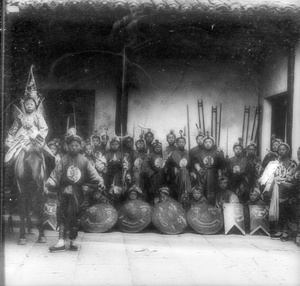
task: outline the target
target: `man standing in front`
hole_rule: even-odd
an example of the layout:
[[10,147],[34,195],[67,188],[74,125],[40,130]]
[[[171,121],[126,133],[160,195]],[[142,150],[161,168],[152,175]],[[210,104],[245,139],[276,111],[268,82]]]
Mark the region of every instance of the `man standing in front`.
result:
[[96,183],[100,189],[104,189],[103,179],[99,175],[96,170],[87,159],[79,153],[81,149],[81,137],[75,134],[72,134],[66,139],[69,150],[68,154],[63,157],[52,172],[46,183],[45,192],[47,194],[49,188],[56,189],[58,190],[58,194],[59,204],[57,212],[57,217],[59,232],[59,239],[57,244],[49,248],[50,252],[66,251],[65,242],[67,232],[69,232],[70,246],[70,250],[77,251],[78,247],[75,242],[78,232],[78,221],[81,210],[84,209],[86,197],[83,190],[82,185],[88,182]]

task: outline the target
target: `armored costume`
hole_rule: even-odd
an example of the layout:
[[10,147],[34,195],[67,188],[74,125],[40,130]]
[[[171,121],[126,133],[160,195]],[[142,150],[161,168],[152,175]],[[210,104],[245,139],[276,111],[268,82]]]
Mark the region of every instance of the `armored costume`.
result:
[[153,145],[154,151],[148,155],[144,162],[143,163],[143,172],[145,176],[145,187],[147,191],[147,196],[150,202],[154,202],[154,197],[157,197],[157,191],[160,187],[166,183],[165,165],[162,154],[161,149],[162,144],[157,140],[153,143]]
[[[233,191],[238,197],[241,203],[245,203],[249,198],[249,187],[246,170],[247,166],[247,159],[244,157],[243,152],[243,148],[242,141],[240,140],[234,144],[233,149],[235,153],[234,157],[229,158],[228,163],[227,172],[227,176],[229,180],[229,186],[228,184],[229,189]],[[240,146],[240,149],[236,148]]]
[[[171,153],[166,164],[167,168],[171,171],[170,174],[170,181],[172,182],[172,186],[175,190],[176,198],[180,203],[187,203],[192,189],[190,179],[189,172],[188,170],[190,162],[188,151],[184,149],[184,147],[186,141],[184,137],[179,137],[177,140],[179,147]],[[179,143],[179,141],[183,141]],[[183,144],[184,141],[184,145]]]
[[214,204],[216,192],[217,192],[217,183],[218,173],[222,168],[224,164],[224,159],[220,153],[216,151],[213,147],[214,143],[214,139],[207,135],[204,139],[204,148],[199,152],[194,154],[192,158],[192,171],[197,177],[197,181],[198,185],[203,187],[205,196],[206,196],[210,204]]
[[[80,217],[81,211],[85,209],[87,205],[88,199],[82,188],[83,184],[89,182],[95,183],[103,188],[103,180],[99,175],[96,170],[87,159],[81,154],[79,152],[80,146],[77,151],[72,153],[71,151],[65,156],[60,161],[52,172],[46,183],[47,188],[58,188],[58,192],[59,204],[57,216],[59,231],[59,239],[65,240],[67,231],[69,231],[69,239],[74,240],[77,236],[78,224]],[[81,145],[81,138],[75,134],[67,138],[68,145],[77,142]],[[54,247],[50,248],[50,251],[65,250],[64,244],[60,248]]]

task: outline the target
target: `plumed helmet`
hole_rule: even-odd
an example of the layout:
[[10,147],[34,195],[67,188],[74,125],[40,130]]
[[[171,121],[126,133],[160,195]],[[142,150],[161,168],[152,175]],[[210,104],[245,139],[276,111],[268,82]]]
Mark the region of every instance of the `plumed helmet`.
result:
[[153,147],[159,146],[162,147],[162,143],[158,140],[156,139],[152,144]]
[[215,141],[213,137],[209,135],[209,130],[208,132],[207,130],[206,135],[203,140],[203,144],[206,140],[210,139],[214,142],[212,143],[215,144]]
[[238,138],[238,141],[234,143],[233,148],[234,149],[236,148],[234,147],[240,146],[243,150],[243,139],[242,138]]
[[169,137],[174,137],[176,140],[176,134],[175,136],[174,130],[171,129],[169,133],[166,135],[166,137],[167,141]]

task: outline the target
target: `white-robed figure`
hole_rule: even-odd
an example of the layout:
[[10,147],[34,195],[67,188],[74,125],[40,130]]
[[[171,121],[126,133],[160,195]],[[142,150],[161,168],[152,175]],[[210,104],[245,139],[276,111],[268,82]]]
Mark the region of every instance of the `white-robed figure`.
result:
[[270,204],[269,219],[272,223],[271,237],[283,239],[286,235],[284,235],[286,222],[290,215],[290,204],[289,202],[292,194],[293,186],[292,180],[297,166],[296,162],[288,157],[289,151],[290,153],[290,148],[288,144],[284,142],[281,142],[278,147],[278,159],[274,161],[269,162],[263,174],[259,180],[259,182],[263,188],[263,195],[270,198]]
[[27,86],[24,97],[21,100],[21,109],[14,105],[14,115],[15,119],[11,127],[8,132],[8,135],[5,141],[5,145],[9,148],[5,156],[5,163],[14,162],[22,150],[28,152],[31,148],[36,147],[40,147],[46,149],[52,154],[45,143],[45,139],[48,133],[48,127],[43,114],[44,113],[43,102],[38,95],[34,78],[32,72],[33,65],[30,71],[31,78]]

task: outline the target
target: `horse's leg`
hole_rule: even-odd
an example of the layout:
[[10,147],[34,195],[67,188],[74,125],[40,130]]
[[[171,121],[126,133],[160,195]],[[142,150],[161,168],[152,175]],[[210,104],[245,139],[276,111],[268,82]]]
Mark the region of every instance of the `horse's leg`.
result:
[[40,160],[39,163],[39,168],[35,169],[39,171],[37,172],[33,172],[33,176],[35,181],[37,184],[36,192],[35,199],[36,197],[36,201],[37,213],[36,211],[38,222],[37,227],[39,232],[38,241],[36,242],[41,243],[46,243],[47,241],[44,232],[44,225],[43,221],[44,213],[45,199],[43,193],[44,181],[45,173],[44,169],[43,164]]
[[46,243],[47,241],[44,232],[43,215],[44,217],[44,207],[45,201],[42,193],[41,190],[38,190],[36,195],[37,200],[36,201],[37,213],[37,217],[38,221],[37,226],[39,232],[38,243]]
[[25,209],[27,228],[27,233],[29,234],[33,234],[33,226],[31,218],[32,202],[32,192],[31,190],[27,192],[26,196]]
[[[25,201],[26,203],[24,192],[20,192],[22,193],[19,193],[18,207],[19,211],[20,223],[20,235],[18,240],[18,244],[21,245],[26,245],[27,243],[27,241],[25,235]],[[19,186],[20,188],[22,187],[20,186]],[[19,185],[19,182],[18,183]]]
[[25,166],[24,161],[25,153],[22,149],[18,156],[15,163],[15,175],[18,192],[18,208],[20,220],[20,234],[18,242],[19,245],[23,245],[27,244],[27,241],[25,235],[25,217],[26,209],[25,211],[26,195],[26,184],[24,184],[25,179],[26,181],[25,170]]

